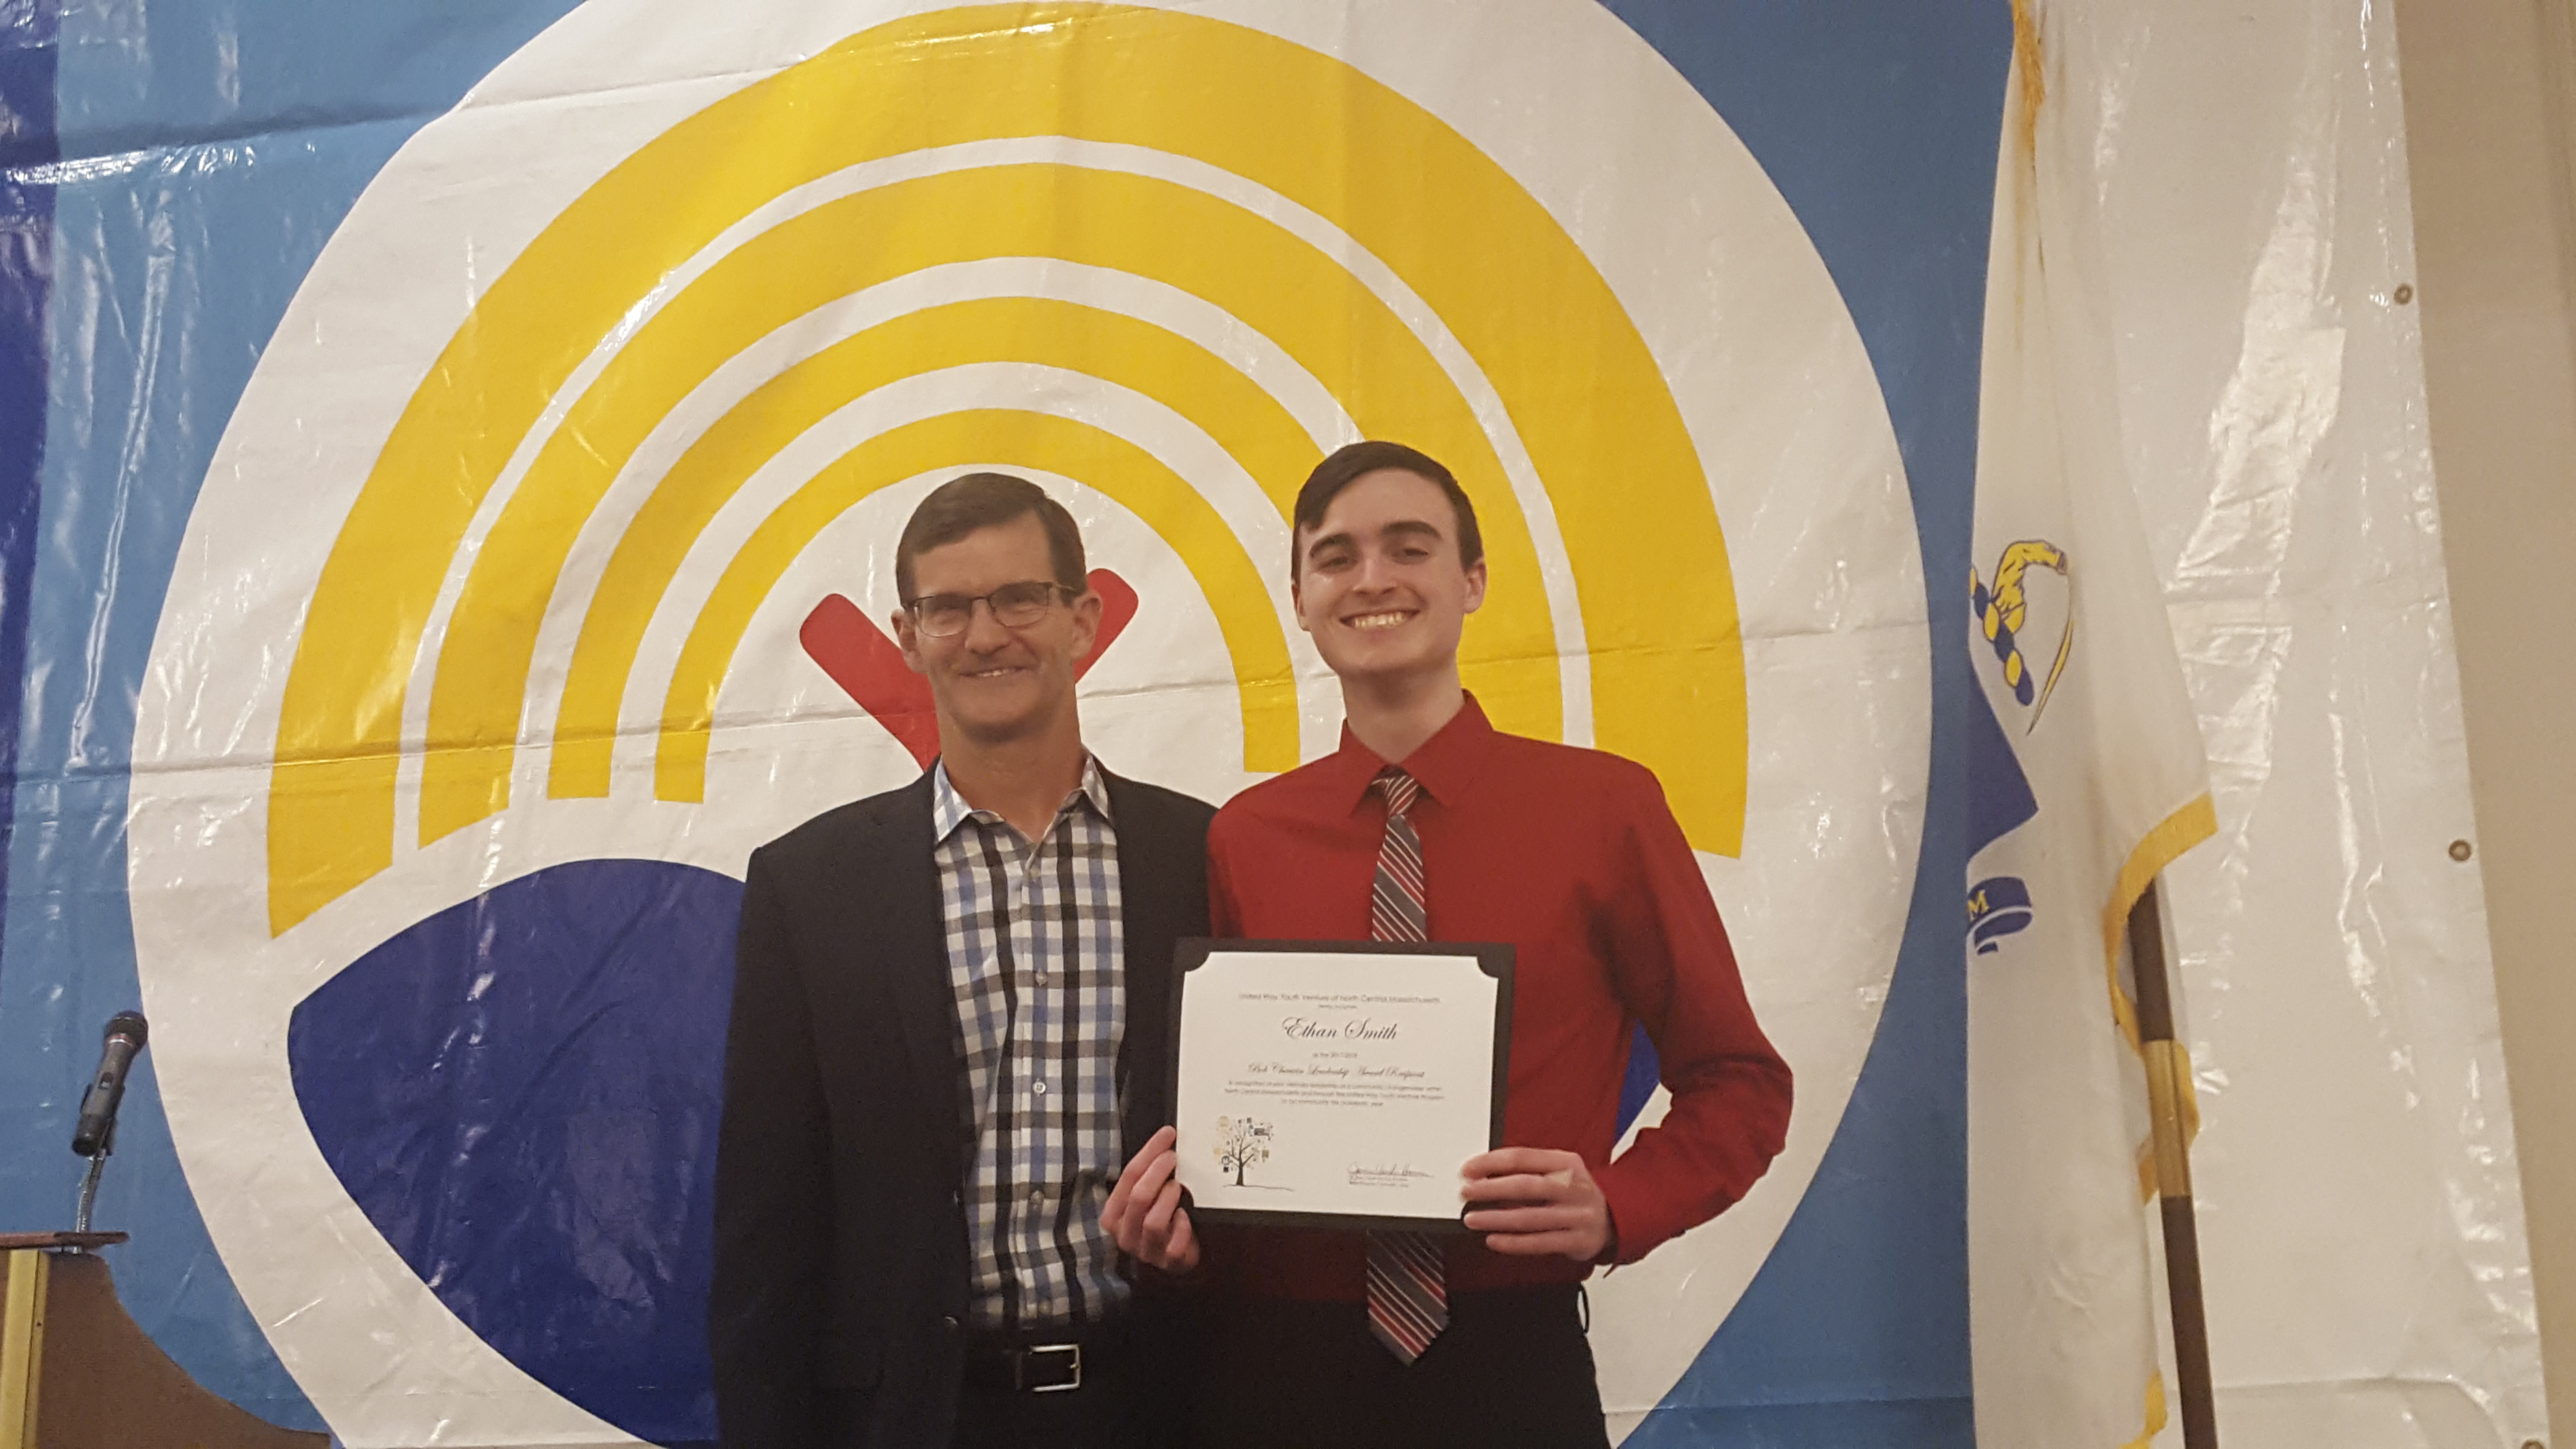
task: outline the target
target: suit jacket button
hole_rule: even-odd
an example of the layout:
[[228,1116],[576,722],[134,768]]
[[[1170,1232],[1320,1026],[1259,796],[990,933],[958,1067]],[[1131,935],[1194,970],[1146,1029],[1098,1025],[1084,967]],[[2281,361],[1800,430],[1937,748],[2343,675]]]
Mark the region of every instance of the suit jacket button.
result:
[[943,1330],[952,1334],[959,1330],[959,1320],[953,1316],[943,1316],[941,1322]]

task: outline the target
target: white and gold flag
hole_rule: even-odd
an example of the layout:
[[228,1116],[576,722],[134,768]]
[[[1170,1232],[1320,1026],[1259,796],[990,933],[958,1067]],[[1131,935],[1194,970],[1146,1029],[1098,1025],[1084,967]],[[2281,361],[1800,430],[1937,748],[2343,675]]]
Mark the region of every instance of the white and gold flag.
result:
[[2152,1196],[2139,1168],[2149,1129],[2143,1068],[2123,951],[2127,911],[2167,862],[2215,831],[2204,756],[2124,463],[2102,306],[2095,206],[2075,137],[2047,101],[2046,15],[2017,4],[2015,61],[1999,159],[1985,324],[1968,645],[1979,687],[1970,710],[1968,924],[1970,1281],[1977,1439],[1992,1449],[2113,1449],[2152,1437],[2165,1418],[2155,1339]]

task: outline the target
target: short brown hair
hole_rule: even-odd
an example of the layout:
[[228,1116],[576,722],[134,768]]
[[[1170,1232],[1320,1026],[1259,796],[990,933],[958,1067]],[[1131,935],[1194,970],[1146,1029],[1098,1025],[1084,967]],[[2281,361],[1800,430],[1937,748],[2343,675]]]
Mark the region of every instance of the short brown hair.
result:
[[1078,592],[1088,588],[1085,551],[1078,527],[1070,512],[1031,481],[1013,475],[985,472],[963,475],[938,486],[915,508],[897,543],[895,566],[899,597],[907,608],[915,601],[913,564],[919,553],[961,540],[980,529],[1007,524],[1034,514],[1045,531],[1056,582]]
[[1320,528],[1332,501],[1358,479],[1372,472],[1391,469],[1411,473],[1438,487],[1449,499],[1456,513],[1458,547],[1462,569],[1482,562],[1484,555],[1481,533],[1471,501],[1446,467],[1415,448],[1389,441],[1369,440],[1347,444],[1322,460],[1310,474],[1296,498],[1292,515],[1291,579],[1299,578],[1301,545],[1294,540],[1305,531]]

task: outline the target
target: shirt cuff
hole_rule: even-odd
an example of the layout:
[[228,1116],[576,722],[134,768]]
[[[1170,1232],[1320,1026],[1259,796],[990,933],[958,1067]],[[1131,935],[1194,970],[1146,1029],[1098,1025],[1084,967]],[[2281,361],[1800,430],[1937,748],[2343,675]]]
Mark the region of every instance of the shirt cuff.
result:
[[1649,1194],[1619,1162],[1612,1162],[1591,1170],[1596,1184],[1603,1192],[1612,1223],[1613,1244],[1609,1256],[1598,1261],[1612,1266],[1637,1262],[1667,1239],[1688,1227],[1688,1223],[1664,1227]]

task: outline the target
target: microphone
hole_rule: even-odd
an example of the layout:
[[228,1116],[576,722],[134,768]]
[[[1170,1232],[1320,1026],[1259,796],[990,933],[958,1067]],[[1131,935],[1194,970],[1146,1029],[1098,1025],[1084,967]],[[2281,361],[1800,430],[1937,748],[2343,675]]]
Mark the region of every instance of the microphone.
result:
[[74,1155],[95,1158],[110,1142],[130,1065],[146,1044],[147,1028],[144,1017],[136,1011],[120,1012],[106,1024],[101,1060],[82,1101],[72,1143]]

